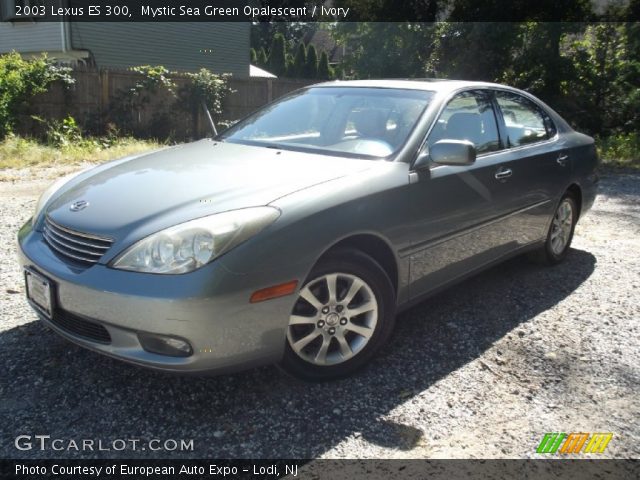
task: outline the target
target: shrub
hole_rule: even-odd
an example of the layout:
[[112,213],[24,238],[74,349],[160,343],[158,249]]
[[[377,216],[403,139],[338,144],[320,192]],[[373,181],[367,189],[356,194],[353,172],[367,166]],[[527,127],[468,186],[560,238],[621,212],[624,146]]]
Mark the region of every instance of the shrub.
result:
[[[145,106],[151,102],[152,97],[162,90],[167,90],[171,98],[176,98],[176,85],[170,76],[171,72],[163,66],[154,66],[144,65],[130,68],[130,70],[140,75],[133,87],[119,90],[112,100],[109,108],[108,121],[114,123],[126,133],[142,136],[140,126],[141,120],[140,116]],[[170,115],[166,107],[163,111],[157,112],[153,121],[157,127],[161,125],[163,133],[169,132]]]
[[219,117],[223,112],[222,101],[227,94],[232,93],[232,91],[228,84],[230,74],[223,74],[219,75],[212,72],[207,69],[203,68],[196,73],[187,73],[186,76],[191,80],[182,90],[183,99],[190,104],[192,109],[197,109],[201,107],[202,101],[205,102],[212,116]]
[[277,33],[273,38],[269,56],[269,69],[274,75],[281,76],[285,74],[287,69],[286,48],[286,44],[284,36],[280,33]]
[[334,74],[333,70],[329,64],[327,52],[322,51],[319,62],[318,67],[318,78],[326,80],[334,78]]
[[24,59],[17,53],[13,52],[8,54],[0,56],[0,140],[12,132],[16,124],[19,112],[28,102],[35,95],[46,92],[53,82],[61,81],[66,85],[71,85],[74,81],[70,74],[71,68],[57,66],[45,56],[29,60]]
[[263,48],[262,46],[258,52],[257,59],[257,66],[261,68],[268,68],[268,57],[266,51],[264,47]]
[[596,143],[598,147],[598,152],[604,165],[617,167],[640,168],[640,133],[630,133],[628,134],[618,134],[596,139]]
[[75,119],[71,116],[68,116],[61,121],[55,120],[48,123],[46,135],[47,143],[56,147],[65,147],[75,143],[75,144],[79,143],[83,140],[81,131]]
[[307,49],[307,59],[304,72],[304,77],[312,79],[318,78],[318,58],[316,49],[314,45],[310,45]]
[[302,78],[305,74],[305,69],[307,61],[307,52],[304,42],[299,42],[294,59],[291,74],[292,77],[297,78]]
[[161,87],[164,87],[172,91],[176,84],[169,78],[170,71],[163,66],[154,66],[144,65],[142,66],[132,67],[131,70],[143,76],[141,81],[137,82],[132,91],[137,92],[143,90],[149,90],[154,91]]

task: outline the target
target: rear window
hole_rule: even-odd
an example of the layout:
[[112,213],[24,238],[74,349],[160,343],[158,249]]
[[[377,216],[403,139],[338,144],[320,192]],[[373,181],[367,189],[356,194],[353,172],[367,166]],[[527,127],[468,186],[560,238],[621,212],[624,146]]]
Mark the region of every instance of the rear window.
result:
[[496,100],[502,112],[506,127],[507,133],[507,146],[512,147],[531,144],[546,140],[554,136],[556,132],[553,123],[546,113],[531,101],[524,97],[515,93],[498,91],[496,94]]

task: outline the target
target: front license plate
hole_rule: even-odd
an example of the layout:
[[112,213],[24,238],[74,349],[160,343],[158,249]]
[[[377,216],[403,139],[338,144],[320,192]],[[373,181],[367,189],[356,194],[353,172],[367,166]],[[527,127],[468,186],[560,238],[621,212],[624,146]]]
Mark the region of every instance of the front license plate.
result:
[[53,311],[52,290],[52,285],[51,281],[39,274],[29,269],[25,269],[26,291],[28,299],[32,301],[45,316],[50,319]]

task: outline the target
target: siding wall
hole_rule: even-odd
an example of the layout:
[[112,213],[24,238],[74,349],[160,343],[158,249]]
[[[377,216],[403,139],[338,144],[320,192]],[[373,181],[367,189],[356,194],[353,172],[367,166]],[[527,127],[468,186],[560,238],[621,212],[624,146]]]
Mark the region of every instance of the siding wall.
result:
[[0,22],[0,53],[6,53],[15,50],[22,53],[53,52],[59,52],[62,48],[62,38],[60,22]]
[[97,23],[87,22],[85,23],[72,23],[71,36],[73,49],[89,50],[95,60],[95,65],[100,68],[114,68],[144,65],[162,65],[171,70],[194,71],[204,67],[218,73],[231,73],[237,78],[245,78],[249,77],[250,23],[231,23],[176,23]]

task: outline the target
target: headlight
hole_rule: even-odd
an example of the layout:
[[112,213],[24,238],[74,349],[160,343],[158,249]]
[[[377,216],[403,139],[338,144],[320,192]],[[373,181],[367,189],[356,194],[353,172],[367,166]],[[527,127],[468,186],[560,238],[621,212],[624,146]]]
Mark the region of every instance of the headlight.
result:
[[253,236],[277,219],[281,213],[273,207],[254,207],[231,211],[200,218],[165,229],[141,240],[130,247],[114,260],[112,264],[114,268],[141,272],[165,274],[174,274],[190,272],[199,268]]

